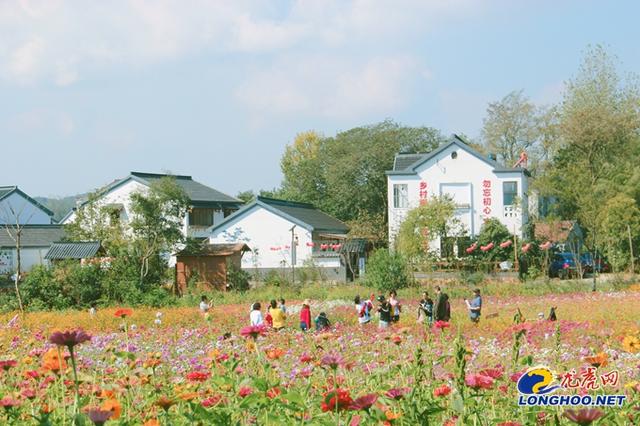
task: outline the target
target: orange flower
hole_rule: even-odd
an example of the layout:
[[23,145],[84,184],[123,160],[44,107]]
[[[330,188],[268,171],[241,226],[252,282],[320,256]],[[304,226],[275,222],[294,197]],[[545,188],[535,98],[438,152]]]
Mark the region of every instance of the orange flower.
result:
[[391,410],[389,409],[385,411],[385,416],[387,420],[392,421],[401,417],[401,412],[395,413]]
[[111,399],[115,399],[115,393],[113,390],[107,389],[102,389],[100,393],[100,398]]
[[118,317],[123,318],[130,317],[133,313],[133,311],[131,309],[127,308],[118,308],[114,313],[115,316]]
[[640,339],[635,336],[631,335],[627,335],[629,336],[625,336],[622,343],[623,347],[626,351],[631,353],[635,353],[640,351]]
[[166,411],[169,410],[170,407],[176,403],[171,399],[165,396],[161,396],[155,403],[156,405],[160,407]]
[[59,369],[66,370],[67,366],[65,359],[59,355],[61,355],[57,348],[51,348],[42,356],[42,368],[48,371],[57,372],[61,370]]
[[271,349],[266,351],[267,358],[273,360],[275,360],[281,358],[285,353],[285,351],[279,348],[275,348],[277,349]]
[[143,426],[160,426],[160,424],[158,420],[154,418],[155,419],[150,419],[144,422]]
[[198,397],[199,396],[197,392],[185,392],[178,395],[179,398],[185,401],[190,401]]
[[110,419],[115,419],[119,418],[121,414],[122,408],[120,404],[116,399],[112,398],[104,401],[101,406],[101,410],[110,411],[112,412],[112,417],[111,415]]
[[601,352],[596,355],[597,356],[586,357],[584,360],[593,366],[597,368],[606,366],[608,363],[608,356],[605,352]]

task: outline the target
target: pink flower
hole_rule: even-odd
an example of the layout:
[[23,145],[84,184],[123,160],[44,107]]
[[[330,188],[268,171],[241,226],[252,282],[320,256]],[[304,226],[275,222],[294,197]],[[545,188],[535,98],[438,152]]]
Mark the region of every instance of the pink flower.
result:
[[569,409],[564,412],[563,416],[575,423],[576,423],[582,426],[586,426],[590,424],[604,415],[604,414],[601,410],[593,408],[582,408],[584,409],[577,410]]
[[206,408],[208,408],[213,407],[218,405],[222,402],[223,398],[223,396],[218,394],[212,396],[201,401],[201,405]]
[[243,327],[240,332],[242,336],[247,338],[250,337],[254,339],[257,339],[257,337],[265,335],[267,331],[266,327],[263,325],[260,325],[256,326],[251,326]]
[[71,349],[74,346],[91,340],[91,336],[81,329],[76,330],[69,331],[63,332],[56,332],[51,335],[49,339],[50,343],[60,346],[66,346]]
[[397,400],[401,399],[407,394],[411,391],[411,389],[407,387],[403,388],[396,388],[388,390],[385,394],[388,398],[394,399]]
[[197,382],[201,382],[205,381],[210,377],[210,373],[199,371],[194,371],[187,374],[186,377],[188,380]]
[[468,374],[465,379],[465,383],[470,387],[475,390],[484,389],[491,389],[494,383],[494,379],[490,377],[480,374]]
[[244,386],[239,389],[238,394],[241,398],[244,398],[249,395],[253,393],[253,389],[249,387],[245,386]]
[[446,321],[438,320],[433,325],[434,328],[444,330],[442,329],[448,328],[450,327],[450,323]]
[[349,407],[350,410],[368,410],[376,401],[378,397],[374,394],[369,394],[358,398],[351,403]]
[[344,364],[344,360],[340,355],[336,354],[327,354],[321,358],[321,365],[323,366],[327,366],[334,370],[343,365]]
[[492,378],[496,380],[501,378],[503,375],[504,371],[501,367],[497,367],[495,368],[487,368],[480,371],[479,374],[481,374]]

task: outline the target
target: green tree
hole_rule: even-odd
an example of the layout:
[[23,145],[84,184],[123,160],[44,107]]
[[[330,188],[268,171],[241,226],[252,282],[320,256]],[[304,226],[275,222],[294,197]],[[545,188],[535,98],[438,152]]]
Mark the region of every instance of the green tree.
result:
[[406,259],[401,253],[395,252],[391,252],[384,248],[380,248],[371,255],[368,261],[364,284],[382,291],[388,291],[408,287],[413,281],[412,275],[409,269]]
[[183,231],[184,221],[189,205],[189,200],[185,192],[176,182],[174,178],[166,177],[153,182],[147,192],[138,192],[131,195],[133,217],[130,224],[134,239],[133,247],[140,262],[139,276],[141,285],[145,282],[145,278],[149,276],[150,271],[154,272],[153,277],[158,278],[166,265],[164,258],[167,254],[174,252],[179,243],[183,242],[185,238]]
[[602,238],[606,253],[615,271],[619,271],[631,264],[631,258],[633,251],[632,246],[637,243],[640,232],[640,212],[636,200],[626,194],[618,194],[609,200],[605,205],[601,212],[602,228]]
[[459,236],[461,228],[459,223],[454,219],[455,205],[452,200],[446,197],[432,197],[428,202],[413,209],[408,212],[406,217],[402,223],[395,241],[397,250],[412,260],[428,255],[435,256],[438,254],[429,252],[429,243],[437,239],[451,236],[452,231],[454,231],[455,236]]
[[482,254],[483,258],[489,261],[503,261],[512,257],[513,255],[513,246],[506,248],[500,248],[500,244],[508,240],[512,240],[513,238],[507,227],[496,218],[488,218],[483,224],[478,235],[478,239],[477,242],[478,246],[485,246],[493,242],[494,247],[490,250]]
[[509,166],[515,164],[524,150],[529,156],[528,169],[535,172],[547,158],[547,154],[555,141],[557,110],[553,108],[538,107],[525,96],[522,90],[511,92],[499,101],[489,104],[483,126],[482,135],[488,152],[496,155],[498,160]]
[[[377,124],[355,128],[339,133],[332,137],[324,137],[314,132],[307,132],[298,135],[292,145],[288,147],[281,161],[281,166],[283,174],[282,195],[286,198],[297,201],[308,202],[346,222],[356,222],[363,223],[363,228],[376,229],[372,234],[383,236],[378,242],[383,243],[386,239],[387,210],[386,171],[392,169],[395,154],[402,151],[427,152],[437,147],[444,139],[437,130],[425,127],[416,128],[402,126],[392,121],[388,120]],[[379,217],[383,216],[382,227]]]

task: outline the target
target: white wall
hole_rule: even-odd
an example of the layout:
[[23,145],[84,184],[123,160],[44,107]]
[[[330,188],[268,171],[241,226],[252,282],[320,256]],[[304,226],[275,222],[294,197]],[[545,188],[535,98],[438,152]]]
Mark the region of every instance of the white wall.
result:
[[[514,211],[506,210],[503,204],[503,181],[517,181],[518,196],[525,207],[527,199],[523,196],[528,190],[526,179],[520,172],[494,173],[492,166],[455,145],[451,145],[437,156],[429,160],[418,169],[415,176],[388,175],[389,231],[390,243],[392,244],[399,227],[409,210],[418,206],[420,202],[420,182],[426,182],[428,198],[449,193],[460,203],[468,204],[468,208],[460,208],[455,212],[466,225],[468,234],[474,236],[478,234],[483,223],[488,218],[498,218],[513,233],[522,236],[522,225],[527,219],[527,208],[519,208]],[[408,184],[409,207],[404,209],[394,209],[394,184]],[[486,180],[490,182],[490,197],[485,197],[483,183]],[[484,210],[483,198],[491,198],[488,214]],[[439,248],[439,241],[432,243],[432,248]],[[455,151],[457,156],[454,160],[451,155]]]
[[[284,260],[286,268],[291,266],[291,251],[284,246],[291,246],[291,228],[293,223],[257,205],[252,209],[216,230],[210,236],[210,243],[223,243],[244,242],[252,249],[252,253],[246,252],[242,259],[242,267],[246,269],[255,268],[280,268]],[[297,226],[294,231],[298,238],[296,266],[303,266],[306,259],[311,258],[312,248],[306,244],[312,242],[311,232],[301,226]],[[280,250],[270,250],[274,247],[280,247]]]
[[[21,249],[21,268],[23,272],[29,272],[35,265],[47,265],[50,263],[44,258],[49,248],[50,247],[25,247]],[[15,249],[3,248],[5,249],[0,249],[0,274],[13,274],[17,265],[17,254]]]
[[51,217],[42,209],[17,192],[14,192],[0,201],[0,224],[11,223],[15,223],[16,216],[11,212],[11,208],[18,216],[19,222],[22,224],[51,224]]

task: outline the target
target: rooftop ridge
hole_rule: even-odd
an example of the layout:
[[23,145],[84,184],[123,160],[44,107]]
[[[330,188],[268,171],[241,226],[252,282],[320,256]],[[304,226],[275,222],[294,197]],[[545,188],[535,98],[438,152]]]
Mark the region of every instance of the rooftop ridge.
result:
[[153,178],[172,177],[178,179],[184,179],[193,180],[192,176],[184,175],[163,174],[157,173],[153,173],[134,171],[130,171],[130,175],[142,178]]
[[257,196],[257,201],[262,201],[268,204],[273,205],[278,205],[294,207],[310,208],[315,209],[314,205],[310,203],[292,201],[261,196]]

